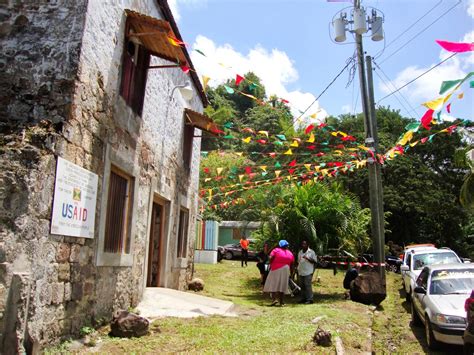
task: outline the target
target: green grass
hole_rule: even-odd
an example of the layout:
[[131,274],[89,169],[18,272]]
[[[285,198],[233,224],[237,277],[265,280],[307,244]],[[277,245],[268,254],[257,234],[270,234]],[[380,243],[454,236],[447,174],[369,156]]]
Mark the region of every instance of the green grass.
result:
[[[420,342],[420,334],[415,335],[409,325],[410,316],[404,307],[403,300],[399,297],[400,276],[389,273],[387,279],[388,296],[381,309],[375,312],[375,319],[371,307],[345,300],[342,286],[343,270],[334,276],[332,270],[319,270],[320,283],[316,283],[316,274],[314,278],[315,303],[311,305],[298,305],[297,300],[286,296],[286,307],[269,307],[270,299],[261,293],[258,270],[253,262],[246,268],[241,268],[238,261],[225,261],[216,265],[206,265],[196,264],[195,277],[203,278],[206,288],[200,294],[234,302],[238,316],[234,318],[217,316],[189,319],[169,318],[157,320],[150,325],[150,334],[141,338],[125,339],[107,337],[109,328],[105,327],[99,331],[99,345],[94,348],[83,348],[71,352],[80,353],[95,352],[99,353],[130,354],[138,354],[162,352],[196,352],[213,353],[218,352],[261,353],[276,352],[280,353],[299,352],[334,353],[335,347],[324,348],[314,345],[311,339],[318,326],[341,338],[347,355],[373,351],[377,353],[423,353],[425,350]],[[325,317],[316,324],[311,322],[315,317]],[[372,326],[374,331],[372,338],[370,337]]]

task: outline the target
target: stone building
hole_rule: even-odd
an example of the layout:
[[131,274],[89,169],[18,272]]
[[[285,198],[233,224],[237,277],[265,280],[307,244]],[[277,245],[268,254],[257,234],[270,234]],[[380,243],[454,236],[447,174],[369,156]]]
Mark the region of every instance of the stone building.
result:
[[24,350],[30,352],[67,335],[77,333],[82,327],[111,317],[114,310],[137,306],[145,287],[160,286],[182,290],[190,276],[197,208],[198,174],[201,130],[208,130],[212,123],[201,113],[208,102],[185,47],[171,45],[173,40],[182,40],[166,0],[82,0],[26,1],[0,0],[0,310],[1,354]]

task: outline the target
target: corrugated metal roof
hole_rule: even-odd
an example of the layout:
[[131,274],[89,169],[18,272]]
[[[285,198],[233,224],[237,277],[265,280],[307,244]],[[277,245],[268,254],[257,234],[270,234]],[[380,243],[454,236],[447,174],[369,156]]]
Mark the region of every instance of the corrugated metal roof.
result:
[[187,117],[186,123],[193,126],[205,131],[206,131],[213,135],[219,135],[216,133],[217,127],[215,123],[214,123],[212,119],[207,116],[207,115],[196,112],[190,109],[186,108],[185,111],[186,119]]

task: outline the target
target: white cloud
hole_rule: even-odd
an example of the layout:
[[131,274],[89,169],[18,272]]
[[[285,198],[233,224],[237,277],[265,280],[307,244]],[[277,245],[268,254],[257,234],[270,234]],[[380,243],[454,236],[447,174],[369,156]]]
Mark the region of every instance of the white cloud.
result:
[[[210,77],[209,86],[216,86],[225,82],[226,80],[235,78],[236,73],[242,75],[250,71],[254,72],[261,80],[266,89],[267,96],[276,95],[289,101],[294,115],[299,116],[299,110],[304,110],[316,99],[313,94],[297,90],[289,91],[286,86],[297,81],[299,77],[293,62],[284,51],[276,49],[268,50],[258,44],[245,55],[237,51],[229,44],[217,45],[210,39],[199,34],[191,48],[198,49],[207,55],[204,57],[195,51],[191,51],[191,57],[198,74]],[[327,113],[319,107],[319,103],[317,101],[306,114],[309,115],[318,112],[318,119],[326,118]]]
[[342,113],[350,113],[352,110],[350,105],[343,105],[341,108]]
[[179,22],[180,18],[180,15],[178,7],[178,0],[168,0],[168,4],[170,8],[174,18],[177,21],[175,22]]
[[467,11],[468,15],[474,18],[474,0],[469,0],[467,3]]
[[[450,59],[446,62],[439,66],[409,85],[401,91],[410,102],[414,105],[419,105],[425,101],[435,99],[438,95],[440,86],[443,81],[463,78],[471,69],[474,62],[474,54],[463,53]],[[380,85],[380,89],[383,93],[387,94],[394,91],[394,87],[399,88],[420,75],[436,64],[436,62],[427,67],[409,66],[397,74],[396,78],[389,83],[389,87],[382,83]],[[458,42],[472,42],[474,39],[474,30],[464,35]],[[445,59],[453,54],[442,49],[439,56],[440,61]],[[474,6],[474,0],[471,0],[471,5]]]

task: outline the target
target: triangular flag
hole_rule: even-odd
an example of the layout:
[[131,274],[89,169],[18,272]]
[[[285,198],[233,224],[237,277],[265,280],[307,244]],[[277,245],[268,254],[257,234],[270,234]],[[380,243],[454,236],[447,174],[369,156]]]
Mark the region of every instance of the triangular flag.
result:
[[243,152],[235,152],[236,155],[241,156],[243,155]]
[[289,145],[292,147],[298,147],[299,145],[297,140],[295,140]]
[[311,170],[311,164],[304,164],[304,165],[308,171]]
[[274,166],[276,167],[274,168],[281,168],[281,166],[280,162],[277,161]]
[[245,175],[243,174],[239,175],[238,176],[239,180],[241,183]]
[[268,131],[258,131],[258,134],[264,134],[268,139],[269,135]]
[[292,175],[295,171],[295,169],[288,169],[289,174]]
[[315,127],[315,126],[311,124],[307,126],[305,130],[305,134],[309,134]]
[[266,172],[266,170],[267,166],[265,164],[264,166],[260,166],[260,169]]
[[288,165],[288,166],[292,167],[296,166],[296,159],[292,160]]
[[289,149],[283,154],[288,155],[292,155],[293,154],[291,148]]
[[203,90],[206,91],[207,86],[210,79],[210,77],[204,76],[202,76],[203,84]]
[[236,77],[235,81],[235,85],[238,86],[244,79],[245,78],[237,74]]
[[441,95],[453,88],[460,83],[461,83],[462,79],[457,79],[459,80],[442,81],[439,93]]
[[220,174],[221,176],[221,174],[223,170],[224,169],[220,167],[216,169],[218,177]]
[[440,98],[430,101],[421,104],[424,106],[428,108],[428,109],[437,110],[441,107],[444,102],[444,97],[440,97]]
[[421,123],[425,129],[429,130],[430,128],[430,126],[429,125],[433,118],[434,109],[428,109],[421,119]]
[[464,95],[464,93],[461,93],[458,95],[458,99],[463,99]]
[[201,55],[206,57],[206,56],[202,51],[198,49],[194,49],[197,53],[201,54]]
[[224,85],[224,87],[227,92],[228,93],[230,94],[234,94],[235,90],[234,92],[234,89],[226,85]]
[[242,139],[243,142],[246,143],[250,143],[252,137],[250,135],[249,137],[243,138]]
[[408,130],[413,132],[417,132],[419,128],[420,124],[417,122],[412,122],[405,126],[405,130]]
[[280,177],[279,176],[281,172],[281,170],[275,170],[275,173],[276,177]]
[[183,72],[187,74],[188,72],[189,74],[190,69],[191,68],[186,65],[183,65],[180,67]]
[[182,41],[168,35],[168,39],[169,43],[170,43],[174,46],[178,46],[177,47],[181,46],[185,46],[186,44],[186,43]]
[[451,113],[451,103],[447,105],[446,108],[448,113]]
[[314,143],[315,139],[315,137],[313,133],[311,133],[310,136],[306,142],[313,143]]
[[248,87],[249,91],[251,91],[255,90],[258,86],[258,85],[254,83],[250,83]]
[[275,135],[277,138],[283,141],[286,141],[286,139],[285,135],[281,134]]
[[445,41],[440,40],[436,40],[437,43],[444,49],[450,52],[461,53],[463,52],[474,51],[474,42],[472,43],[461,43]]
[[270,152],[272,153],[268,153],[270,157],[275,158],[276,157],[276,153],[274,152]]

